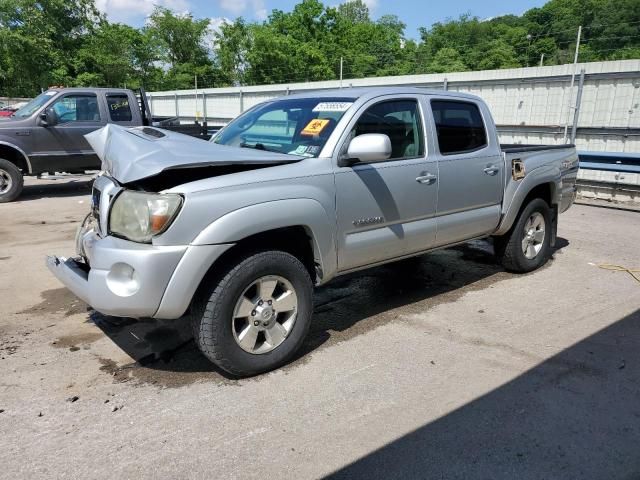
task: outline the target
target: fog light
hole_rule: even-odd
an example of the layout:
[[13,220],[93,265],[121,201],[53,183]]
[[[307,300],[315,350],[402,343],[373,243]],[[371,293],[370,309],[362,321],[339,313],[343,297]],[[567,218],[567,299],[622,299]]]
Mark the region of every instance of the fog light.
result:
[[128,297],[133,295],[139,291],[140,285],[138,275],[134,268],[127,264],[123,263],[116,263],[111,268],[106,278],[106,282],[109,289],[116,295],[123,297]]

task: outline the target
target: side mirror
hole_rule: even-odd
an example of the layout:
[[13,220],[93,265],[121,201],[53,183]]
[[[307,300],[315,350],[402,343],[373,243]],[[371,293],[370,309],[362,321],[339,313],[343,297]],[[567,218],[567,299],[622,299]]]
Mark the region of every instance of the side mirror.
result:
[[350,165],[357,162],[366,163],[374,163],[388,160],[391,156],[392,152],[392,146],[389,137],[385,134],[363,134],[352,139],[349,145],[347,153],[347,163]]
[[57,124],[58,122],[57,115],[53,109],[54,108],[48,108],[48,109],[40,114],[40,116],[41,122],[44,127],[53,126]]

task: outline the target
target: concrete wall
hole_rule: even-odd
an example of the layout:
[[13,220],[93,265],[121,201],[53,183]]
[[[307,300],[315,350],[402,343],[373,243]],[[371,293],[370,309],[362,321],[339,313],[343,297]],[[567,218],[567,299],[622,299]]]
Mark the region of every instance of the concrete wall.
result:
[[[575,142],[580,150],[620,152],[640,152],[640,60],[585,63],[577,65],[574,89],[570,85],[575,66],[568,65],[485,71],[355,79],[343,81],[343,87],[405,85],[468,92],[482,97],[490,106],[496,122],[499,126],[503,143],[563,143],[566,124],[570,138],[576,100],[579,95],[579,71],[585,71]],[[340,81],[326,81],[275,85],[206,89],[196,90],[187,90],[150,93],[153,112],[157,115],[176,115],[187,121],[206,118],[211,125],[223,125],[246,109],[260,102],[291,93],[340,87]]]

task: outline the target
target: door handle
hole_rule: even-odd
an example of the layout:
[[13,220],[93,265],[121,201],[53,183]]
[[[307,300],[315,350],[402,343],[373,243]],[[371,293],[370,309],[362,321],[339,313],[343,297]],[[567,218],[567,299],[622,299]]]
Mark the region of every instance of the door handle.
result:
[[437,176],[429,173],[426,174],[421,176],[419,176],[415,179],[418,183],[430,185],[434,183],[437,179]]
[[483,169],[485,174],[492,176],[495,176],[500,170],[498,166],[494,165],[490,165]]

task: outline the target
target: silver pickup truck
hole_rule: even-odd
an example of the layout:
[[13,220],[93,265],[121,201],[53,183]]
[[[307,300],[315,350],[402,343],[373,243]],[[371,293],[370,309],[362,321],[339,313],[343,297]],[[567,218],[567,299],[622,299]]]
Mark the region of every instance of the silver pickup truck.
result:
[[103,172],[94,182],[92,209],[78,235],[76,258],[48,257],[48,268],[74,293],[97,310],[109,315],[166,319],[190,318],[198,347],[215,364],[234,375],[247,376],[273,369],[288,361],[301,346],[311,323],[313,285],[322,285],[339,275],[492,235],[497,257],[509,271],[529,272],[546,263],[555,241],[558,216],[574,203],[578,160],[574,146],[501,146],[489,109],[480,98],[458,93],[407,88],[341,89],[289,96],[259,104],[233,121],[207,143],[178,134],[149,127],[127,129],[113,124],[86,136],[102,162]]

